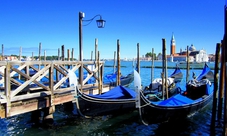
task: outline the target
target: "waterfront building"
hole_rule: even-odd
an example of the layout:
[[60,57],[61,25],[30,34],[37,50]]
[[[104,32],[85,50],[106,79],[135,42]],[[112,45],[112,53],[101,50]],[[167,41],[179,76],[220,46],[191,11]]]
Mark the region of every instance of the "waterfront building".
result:
[[[173,33],[172,36],[170,43],[171,43],[170,46],[170,55],[167,55],[167,61],[186,61],[187,59],[187,50],[183,51],[182,50],[181,48],[179,53],[176,53],[175,48],[176,50],[176,44],[175,39]],[[195,47],[192,43],[191,46],[189,48],[189,62],[208,62],[209,60],[209,56],[204,49],[198,50],[197,51]]]

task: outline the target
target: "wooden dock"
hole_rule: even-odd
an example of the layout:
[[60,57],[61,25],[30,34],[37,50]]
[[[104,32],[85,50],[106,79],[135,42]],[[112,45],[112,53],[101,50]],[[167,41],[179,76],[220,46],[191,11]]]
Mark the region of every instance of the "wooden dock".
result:
[[[69,77],[68,73],[68,69],[70,69],[77,74],[82,65],[82,67],[87,73],[86,77],[81,84],[78,85],[78,88],[82,90],[84,93],[91,94],[91,93],[96,94],[108,91],[110,88],[110,86],[102,86],[102,78],[104,67],[104,62],[100,61],[37,61],[0,61],[0,67],[4,70],[0,72],[4,84],[1,88],[0,93],[0,118],[5,118],[24,113],[38,110],[47,109],[51,110],[49,114],[53,113],[56,105],[67,103],[71,103],[75,100],[74,93],[74,87],[70,87],[68,83]],[[85,84],[92,76],[97,80],[94,84]],[[95,65],[96,67],[92,72],[89,68],[89,65]],[[32,71],[36,71],[32,75],[28,72]],[[61,75],[61,78],[58,76]],[[45,79],[45,82],[42,80]]]

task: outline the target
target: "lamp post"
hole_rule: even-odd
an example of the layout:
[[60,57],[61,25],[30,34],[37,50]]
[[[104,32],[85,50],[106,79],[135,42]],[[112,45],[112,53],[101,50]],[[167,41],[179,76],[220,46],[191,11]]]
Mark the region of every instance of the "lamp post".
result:
[[79,60],[81,63],[81,67],[79,69],[79,81],[81,85],[81,89],[82,89],[83,83],[83,43],[82,39],[83,39],[82,35],[82,31],[83,21],[89,22],[83,26],[85,26],[89,25],[95,18],[99,16],[101,18],[97,20],[96,19],[97,27],[100,28],[104,28],[105,24],[106,21],[102,19],[101,15],[97,14],[99,15],[96,15],[92,18],[88,20],[83,20],[84,16],[85,18],[85,13],[81,12],[79,12]]

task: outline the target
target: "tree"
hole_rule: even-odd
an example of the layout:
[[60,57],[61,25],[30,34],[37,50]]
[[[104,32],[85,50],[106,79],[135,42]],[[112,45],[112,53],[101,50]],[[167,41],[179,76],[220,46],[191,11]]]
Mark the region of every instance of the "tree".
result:
[[[151,57],[151,59],[153,55],[152,52],[148,52],[148,54],[147,52],[145,56],[146,58]],[[156,53],[154,53],[154,60],[156,60]]]

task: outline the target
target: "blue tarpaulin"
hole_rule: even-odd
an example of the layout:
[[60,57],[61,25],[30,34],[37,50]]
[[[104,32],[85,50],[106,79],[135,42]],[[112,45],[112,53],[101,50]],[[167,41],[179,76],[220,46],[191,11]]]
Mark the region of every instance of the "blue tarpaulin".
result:
[[136,93],[135,91],[125,87],[121,86],[118,86],[114,88],[103,94],[99,95],[88,95],[91,97],[101,99],[127,99],[134,98],[136,97]]
[[202,79],[203,77],[207,75],[210,70],[210,69],[206,63],[205,64],[205,65],[201,74],[196,78],[198,81]]

